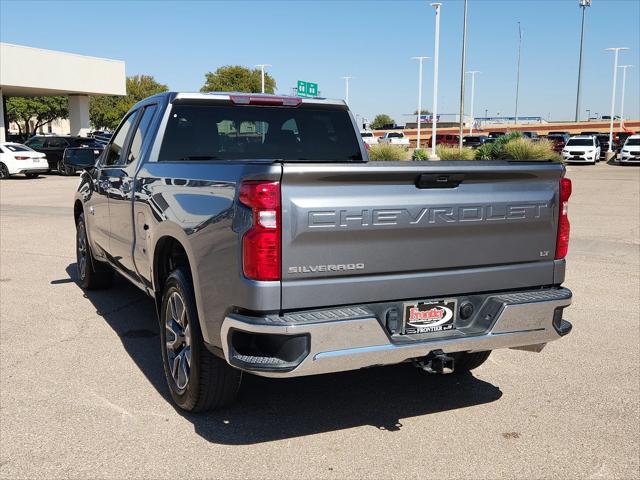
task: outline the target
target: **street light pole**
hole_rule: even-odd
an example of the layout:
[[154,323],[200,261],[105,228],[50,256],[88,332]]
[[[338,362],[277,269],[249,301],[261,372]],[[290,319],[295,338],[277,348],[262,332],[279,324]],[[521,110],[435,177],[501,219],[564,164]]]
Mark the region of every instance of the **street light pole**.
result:
[[459,113],[460,117],[459,130],[459,149],[462,150],[463,146],[464,111],[465,76],[466,56],[466,47],[467,25],[467,6],[468,0],[464,0],[463,32],[462,50],[461,69],[460,96],[460,108]]
[[586,109],[587,115],[587,121],[591,121],[590,120],[591,115],[590,114],[591,110],[590,109]]
[[626,74],[627,68],[633,67],[631,65],[622,65],[617,67],[623,70],[622,90],[621,95],[620,121],[620,129],[624,128],[624,102],[625,98],[626,80]]
[[259,64],[254,66],[256,68],[260,67],[261,71],[261,93],[265,94],[265,68],[268,67],[273,66],[269,64]]
[[422,86],[423,60],[431,57],[425,56],[420,56],[416,57],[412,57],[410,58],[419,61],[419,69],[418,92],[418,99],[417,122],[417,148],[420,148],[421,136],[421,123],[422,101]]
[[439,51],[440,29],[440,13],[441,3],[433,3],[429,4],[435,9],[435,31],[434,54],[434,69],[433,92],[432,121],[431,153],[430,158],[433,159],[437,159],[436,151],[437,135],[436,137],[437,129],[437,111],[438,89],[438,71]]
[[613,82],[612,88],[611,111],[610,121],[609,144],[609,148],[608,152],[613,154],[613,138],[614,118],[615,106],[616,86],[617,80],[618,58],[619,52],[622,50],[630,50],[625,47],[606,48],[605,50],[614,52]]
[[349,102],[349,80],[353,78],[352,76],[343,76],[345,77],[340,77],[345,80],[345,102],[348,106]]
[[475,84],[475,75],[482,72],[478,71],[469,71],[465,73],[471,74],[471,80],[472,78],[471,87],[471,97],[470,116],[471,124],[469,133],[472,134],[473,132],[473,126],[475,118],[474,115],[474,106]]
[[518,49],[517,72],[516,94],[515,109],[515,124],[518,125],[518,108],[519,92],[520,70],[521,51],[522,37],[521,23],[518,21],[519,43]]
[[579,122],[580,95],[581,97],[581,78],[583,62],[583,42],[584,36],[585,14],[586,8],[590,6],[592,0],[579,0],[579,5],[582,9],[582,15],[581,32],[580,41],[579,64],[578,74],[577,93],[576,99],[575,118],[575,122]]

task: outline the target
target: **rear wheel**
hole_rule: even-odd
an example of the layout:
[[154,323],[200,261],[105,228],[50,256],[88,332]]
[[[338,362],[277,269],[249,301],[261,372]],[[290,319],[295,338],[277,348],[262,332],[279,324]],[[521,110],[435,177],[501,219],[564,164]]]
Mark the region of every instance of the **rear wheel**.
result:
[[57,169],[60,175],[67,176],[69,176],[74,175],[75,171],[71,168],[65,165],[62,160],[60,160],[57,165]]
[[178,268],[169,275],[164,288],[160,313],[161,344],[165,376],[174,402],[182,409],[195,412],[217,409],[229,404],[236,398],[241,380],[242,372],[230,366],[222,359],[212,354],[205,346],[200,328],[193,289],[188,271],[183,268]]
[[4,163],[0,163],[0,179],[6,179],[10,177],[10,175],[9,171],[7,167]]
[[482,351],[480,352],[457,352],[450,355],[454,357],[455,363],[455,368],[454,372],[468,372],[480,366],[489,358],[491,351]]
[[111,285],[113,277],[113,272],[110,267],[99,262],[93,259],[87,236],[84,215],[80,214],[77,223],[76,245],[77,263],[77,270],[80,286],[86,289],[97,289],[107,287]]

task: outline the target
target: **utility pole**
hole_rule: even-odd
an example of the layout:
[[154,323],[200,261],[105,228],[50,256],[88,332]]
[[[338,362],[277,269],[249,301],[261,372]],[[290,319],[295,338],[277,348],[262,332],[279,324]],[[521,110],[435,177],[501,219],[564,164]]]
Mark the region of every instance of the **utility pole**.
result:
[[581,37],[580,38],[579,66],[578,73],[577,94],[576,99],[575,118],[575,122],[579,122],[580,95],[581,97],[581,78],[583,62],[583,44],[584,36],[585,14],[586,8],[590,6],[592,0],[579,0],[579,5],[582,9]]
[[260,68],[261,70],[261,93],[265,94],[265,68],[268,67],[273,66],[269,64],[259,64],[254,66],[256,68]]
[[587,121],[590,121],[591,116],[590,112],[592,111],[590,109],[586,109],[587,115]]
[[473,132],[473,126],[475,118],[474,115],[474,106],[475,84],[475,75],[482,72],[478,71],[469,71],[465,73],[472,75],[471,76],[472,80],[471,87],[471,99],[470,114],[471,120],[470,129],[469,133],[472,134]]
[[467,6],[468,0],[464,0],[463,32],[462,50],[461,69],[460,99],[460,108],[459,113],[460,117],[459,130],[459,149],[461,150],[463,147],[464,109],[465,78],[466,54],[467,19]]
[[610,120],[609,147],[608,154],[611,156],[606,160],[608,161],[611,157],[613,153],[613,136],[614,120],[615,106],[616,86],[617,80],[618,58],[619,52],[622,50],[630,50],[625,47],[606,48],[605,50],[614,52],[613,82],[612,89],[611,109]]
[[349,102],[349,80],[353,78],[352,76],[343,76],[345,77],[340,77],[345,80],[345,102],[348,106]]
[[419,69],[418,92],[418,99],[417,122],[417,148],[420,148],[421,138],[421,123],[422,101],[422,86],[423,60],[431,57],[425,56],[420,56],[416,57],[412,57],[410,58],[419,61]]
[[622,90],[621,97],[620,120],[620,128],[623,129],[624,127],[624,102],[625,98],[626,80],[626,74],[627,68],[633,67],[631,65],[622,65],[617,67],[623,70]]
[[520,71],[521,49],[522,39],[522,35],[521,24],[522,23],[518,22],[519,42],[518,50],[517,71],[516,95],[515,108],[515,124],[518,125],[518,107],[519,93]]
[[435,31],[434,54],[434,69],[433,92],[432,121],[431,155],[430,156],[431,159],[437,159],[436,149],[437,137],[437,111],[438,89],[438,72],[439,50],[440,24],[440,13],[441,3],[433,3],[429,4],[435,9]]

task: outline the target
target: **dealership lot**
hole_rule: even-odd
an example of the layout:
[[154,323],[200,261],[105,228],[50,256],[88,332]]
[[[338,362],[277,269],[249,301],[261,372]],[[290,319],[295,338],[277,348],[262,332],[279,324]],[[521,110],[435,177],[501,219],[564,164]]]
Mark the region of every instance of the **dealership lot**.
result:
[[548,346],[539,354],[508,350],[494,353],[487,363],[467,376],[428,376],[407,365],[307,378],[276,380],[247,377],[238,402],[231,409],[204,415],[183,414],[172,406],[163,377],[154,307],[150,300],[120,279],[110,292],[84,292],[76,285],[72,197],[78,179],[51,175],[36,179],[15,178],[0,183],[0,478],[105,477],[164,478],[168,477],[283,478],[300,477],[339,478],[421,478],[430,477],[521,478],[631,478],[639,475],[640,319],[640,168],[600,164],[593,166],[568,166],[574,192],[569,206],[572,231],[566,285],[574,291],[574,304],[565,314],[575,327],[569,336]]

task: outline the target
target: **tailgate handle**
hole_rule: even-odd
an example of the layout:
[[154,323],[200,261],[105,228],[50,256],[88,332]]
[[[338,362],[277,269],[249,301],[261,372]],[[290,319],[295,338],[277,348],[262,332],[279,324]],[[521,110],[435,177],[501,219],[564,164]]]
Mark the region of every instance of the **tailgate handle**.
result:
[[458,173],[439,173],[437,174],[421,174],[416,181],[416,187],[421,189],[428,188],[454,188],[459,186],[464,179],[464,174]]

